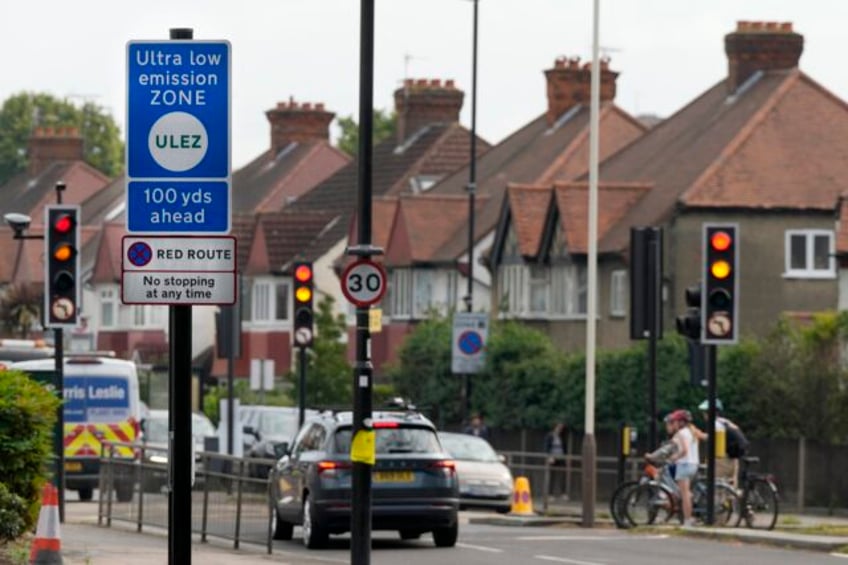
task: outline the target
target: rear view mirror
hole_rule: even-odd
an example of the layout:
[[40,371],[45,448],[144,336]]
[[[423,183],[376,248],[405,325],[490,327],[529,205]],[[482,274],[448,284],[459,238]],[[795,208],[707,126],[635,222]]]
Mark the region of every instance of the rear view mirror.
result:
[[274,453],[277,458],[281,458],[288,455],[289,450],[289,446],[288,442],[282,442],[274,444]]
[[251,426],[247,425],[246,424],[243,428],[244,435],[245,434],[246,434],[254,436],[257,440],[260,439],[260,435],[258,430],[257,430]]

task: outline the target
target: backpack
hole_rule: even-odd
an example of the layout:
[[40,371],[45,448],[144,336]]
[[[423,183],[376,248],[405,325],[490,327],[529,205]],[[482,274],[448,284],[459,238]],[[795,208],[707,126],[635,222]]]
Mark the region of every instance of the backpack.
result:
[[726,452],[728,457],[736,459],[745,455],[750,445],[749,441],[739,427],[732,427],[726,424],[725,428],[726,438]]

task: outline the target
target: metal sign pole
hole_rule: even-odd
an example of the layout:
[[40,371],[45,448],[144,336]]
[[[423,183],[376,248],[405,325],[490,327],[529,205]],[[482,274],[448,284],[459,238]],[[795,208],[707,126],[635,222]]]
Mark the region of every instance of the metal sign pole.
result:
[[[371,503],[372,493],[371,472],[374,464],[372,414],[372,368],[370,358],[370,305],[356,307],[356,360],[353,377],[353,433],[351,456],[353,466],[351,512],[351,565],[366,565],[370,564],[371,544]],[[357,248],[348,252],[366,257],[378,253],[371,245],[372,215],[372,167],[374,48],[374,0],[361,0],[360,43],[360,74],[358,172],[358,235]]]
[[298,403],[299,409],[299,426],[302,426],[305,420],[306,392],[306,376],[307,370],[306,366],[307,360],[306,349],[305,345],[298,348],[299,352],[299,399]]
[[706,354],[708,389],[708,435],[707,474],[707,525],[714,525],[715,511],[715,492],[716,432],[716,428],[717,368],[717,346],[712,344],[703,346],[706,350]]
[[[54,328],[54,344],[56,391],[59,399],[63,402],[57,409],[57,428],[58,432],[56,440],[57,470],[56,476],[60,524],[65,522],[65,480],[64,457],[64,335],[63,328]],[[57,204],[62,204],[62,193],[67,186],[60,181],[55,187]]]
[[[192,518],[191,479],[192,457],[191,411],[191,376],[192,307],[188,305],[169,306],[169,393],[169,438],[170,442],[169,461],[171,468],[171,486],[169,494],[169,565],[191,565],[191,522]],[[176,28],[170,30],[170,40],[193,39],[193,29]]]

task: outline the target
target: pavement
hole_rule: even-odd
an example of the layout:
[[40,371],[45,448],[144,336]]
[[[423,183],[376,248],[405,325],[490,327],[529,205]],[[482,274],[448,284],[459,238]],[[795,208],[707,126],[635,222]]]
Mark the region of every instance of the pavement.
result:
[[[575,548],[577,543],[604,543],[607,548],[632,538],[634,544],[644,539],[646,556],[655,550],[648,541],[662,539],[663,547],[670,550],[690,537],[692,543],[710,544],[734,557],[733,547],[750,546],[754,552],[766,551],[768,546],[785,553],[786,548],[795,548],[796,558],[788,557],[790,563],[795,559],[806,561],[848,556],[835,551],[848,546],[848,536],[809,535],[791,530],[825,525],[848,527],[848,517],[797,515],[781,516],[780,530],[761,531],[742,528],[666,527],[649,531],[617,531],[609,520],[599,516],[594,531],[578,528],[582,509],[578,503],[560,503],[549,508],[550,516],[506,516],[484,513],[463,513],[459,548],[463,550],[461,563],[473,563],[477,552],[483,557],[495,558],[494,552],[510,551],[511,545],[497,546],[500,542],[506,543],[509,538],[552,544],[546,555],[553,556],[567,548]],[[62,553],[65,565],[148,565],[168,562],[167,530],[147,527],[140,535],[131,524],[114,523],[111,528],[97,527],[96,504],[72,503],[66,506],[66,522],[62,526]],[[268,555],[265,546],[242,543],[239,550],[234,550],[231,541],[213,538],[203,544],[196,535],[192,547],[192,561],[204,565],[222,565],[270,562],[286,565],[313,565],[317,563],[345,563],[347,542],[340,538],[334,553],[304,551],[299,542],[275,542],[273,555]],[[437,550],[429,540],[403,544],[394,537],[381,533],[382,538],[376,542],[378,562],[394,562],[400,555],[410,565],[420,558],[429,563]],[[559,557],[560,562],[575,563],[580,561]],[[508,526],[523,526],[520,530]],[[598,508],[599,515],[606,509]]]

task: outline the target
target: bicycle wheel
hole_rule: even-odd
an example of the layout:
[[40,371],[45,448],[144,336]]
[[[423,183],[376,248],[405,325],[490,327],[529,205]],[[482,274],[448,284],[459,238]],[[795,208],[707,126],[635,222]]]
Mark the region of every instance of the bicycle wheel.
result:
[[631,528],[634,524],[629,521],[624,510],[628,495],[631,490],[639,485],[639,481],[632,480],[623,482],[617,487],[612,496],[610,502],[610,513],[617,527],[623,529]]
[[[735,525],[738,518],[734,518],[734,513],[738,511],[740,505],[736,491],[726,483],[717,482],[715,486],[714,501],[714,525],[720,527]],[[692,482],[693,516],[702,523],[706,523],[707,513],[708,485],[705,479],[699,478]]]
[[775,527],[779,510],[777,491],[771,482],[763,478],[754,478],[749,481],[746,491],[743,496],[742,505],[742,514],[748,528],[771,530]]
[[666,523],[677,511],[673,493],[666,487],[652,481],[633,488],[627,495],[623,514],[633,526],[643,526]]

